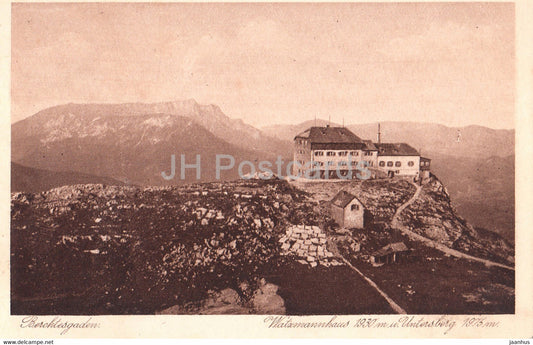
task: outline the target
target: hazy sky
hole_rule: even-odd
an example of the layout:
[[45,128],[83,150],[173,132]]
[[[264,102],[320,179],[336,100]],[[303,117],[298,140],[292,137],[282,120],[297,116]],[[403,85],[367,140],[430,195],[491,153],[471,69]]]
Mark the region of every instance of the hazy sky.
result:
[[258,126],[280,123],[295,123],[320,117],[338,122],[359,123],[390,120],[436,122],[453,126],[477,124],[495,128],[514,128],[514,4],[490,3],[421,4],[318,4],[43,4],[15,3],[12,9],[12,123],[50,106],[72,102],[154,102],[194,98],[200,103],[215,103],[228,115]]

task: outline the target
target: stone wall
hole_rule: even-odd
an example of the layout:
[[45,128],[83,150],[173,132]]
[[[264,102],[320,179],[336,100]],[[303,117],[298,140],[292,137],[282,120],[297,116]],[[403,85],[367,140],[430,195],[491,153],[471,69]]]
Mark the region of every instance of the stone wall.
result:
[[286,233],[279,241],[281,245],[282,255],[294,255],[299,258],[297,262],[313,267],[317,267],[319,264],[326,267],[341,265],[343,264],[335,258],[335,256],[328,248],[327,242],[328,242],[326,234],[317,226],[296,225],[288,227]]

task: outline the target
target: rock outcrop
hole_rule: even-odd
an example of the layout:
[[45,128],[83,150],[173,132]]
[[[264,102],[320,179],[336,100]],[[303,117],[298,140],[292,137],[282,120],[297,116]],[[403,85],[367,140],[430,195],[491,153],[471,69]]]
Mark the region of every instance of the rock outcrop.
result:
[[259,287],[248,300],[242,298],[236,290],[230,288],[226,288],[218,292],[211,291],[208,298],[200,302],[181,305],[176,305],[155,313],[161,315],[175,315],[184,314],[205,315],[228,314],[273,314],[282,315],[286,312],[284,300],[277,294],[279,287],[271,283],[267,283],[264,279],[259,279]]

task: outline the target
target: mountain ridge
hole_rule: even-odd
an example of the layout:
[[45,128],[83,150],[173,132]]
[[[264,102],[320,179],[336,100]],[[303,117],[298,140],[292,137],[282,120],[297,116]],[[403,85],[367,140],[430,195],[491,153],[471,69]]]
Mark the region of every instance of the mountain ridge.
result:
[[[111,177],[128,184],[155,185],[189,182],[195,181],[194,171],[186,175],[186,180],[175,179],[171,181],[165,181],[161,176],[161,171],[169,171],[171,154],[177,156],[179,163],[180,154],[186,154],[186,162],[190,164],[197,153],[201,156],[202,168],[203,179],[215,179],[215,155],[221,153],[232,154],[236,161],[262,159],[262,153],[240,148],[217,137],[195,121],[188,117],[165,114],[156,114],[129,116],[103,115],[93,114],[89,116],[63,115],[55,118],[56,122],[49,120],[50,128],[42,123],[40,132],[36,135],[26,135],[29,131],[25,131],[22,124],[12,129],[12,161],[30,167],[55,171],[73,171]],[[228,174],[223,174],[223,178],[237,178],[237,173],[231,170]]]
[[223,113],[218,105],[211,104],[205,105],[199,104],[193,99],[153,103],[90,103],[86,104],[74,103],[63,104],[44,109],[29,117],[12,124],[12,128],[25,128],[25,132],[29,135],[35,134],[42,130],[42,126],[51,118],[64,117],[70,115],[92,117],[107,115],[120,116],[138,116],[148,114],[166,114],[191,118],[218,137],[232,144],[269,154],[273,151],[277,153],[285,153],[288,149],[287,143],[266,136],[258,129],[246,123],[240,119],[233,119]]
[[[477,157],[488,157],[492,155],[503,157],[514,154],[514,129],[494,129],[479,125],[470,125],[462,127],[451,127],[441,124],[428,122],[396,121],[381,122],[381,142],[408,142],[412,146],[423,152],[429,152],[456,156]],[[292,142],[295,135],[316,124],[314,119],[297,124],[291,125],[274,125],[261,128],[265,133],[278,139]],[[377,122],[361,124],[349,124],[345,126],[357,135],[365,139],[377,141]],[[330,123],[325,120],[317,119],[316,126],[324,126]],[[331,123],[332,126],[342,126],[336,123]]]

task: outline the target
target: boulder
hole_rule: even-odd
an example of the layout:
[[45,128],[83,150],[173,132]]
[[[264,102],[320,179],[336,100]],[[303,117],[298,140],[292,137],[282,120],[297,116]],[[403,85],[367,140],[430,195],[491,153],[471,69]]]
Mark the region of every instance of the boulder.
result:
[[240,298],[238,293],[235,290],[228,288],[225,289],[219,292],[218,296],[218,300],[223,303],[228,304],[236,304],[240,302]]
[[267,283],[259,287],[254,294],[251,301],[255,313],[260,314],[275,314],[282,315],[286,313],[286,309],[284,304],[284,300],[277,294],[278,288],[276,285]]

